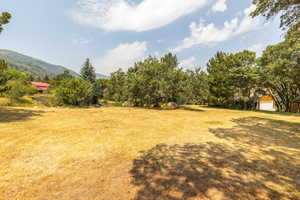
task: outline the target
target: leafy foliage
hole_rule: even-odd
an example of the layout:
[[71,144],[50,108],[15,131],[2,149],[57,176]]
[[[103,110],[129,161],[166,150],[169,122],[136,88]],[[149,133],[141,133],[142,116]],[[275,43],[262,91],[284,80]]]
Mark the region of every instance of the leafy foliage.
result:
[[13,102],[13,100],[17,100],[21,97],[22,97],[26,94],[32,94],[36,92],[36,90],[28,85],[23,82],[25,81],[19,80],[9,80],[6,85],[6,89],[5,96],[10,98]]
[[126,73],[121,70],[112,73],[107,89],[108,98],[118,102],[122,102],[127,101],[127,104],[135,106],[157,107],[168,102],[175,102],[179,104],[190,103],[200,103],[205,101],[207,92],[206,93],[205,73],[200,70],[192,71],[187,72],[178,68],[178,64],[177,57],[170,53],[163,56],[160,60],[154,57],[150,57],[141,62],[136,63],[133,67],[129,68],[128,72]]
[[300,17],[300,4],[299,0],[253,0],[253,4],[255,4],[256,8],[251,14],[253,17],[261,15],[265,16],[268,19],[278,14],[282,15],[281,16],[281,26],[282,28],[289,27],[299,21]]
[[65,80],[56,90],[55,94],[58,101],[59,102],[63,104],[80,106],[89,105],[90,101],[93,96],[93,89],[91,83],[81,78],[75,78],[73,79]]
[[7,66],[7,62],[6,64],[5,60],[0,60],[0,96],[3,91],[4,93],[4,87],[6,84],[8,80],[7,71],[8,67]]
[[292,104],[299,99],[300,95],[299,79],[300,71],[300,41],[298,36],[300,35],[300,30],[294,26],[289,32],[286,36],[285,41],[275,45],[270,46],[265,50],[261,59],[260,60],[261,72],[261,76],[263,80],[264,86],[269,89],[270,92],[276,101],[277,104],[280,109],[285,111],[290,112]]
[[11,17],[12,17],[10,13],[7,12],[3,12],[0,16],[0,34],[3,30],[3,25],[4,25],[10,22]]
[[81,67],[81,71],[80,74],[82,78],[92,83],[94,83],[96,80],[96,75],[95,70],[91,63],[89,59],[86,59],[86,60],[82,68]]
[[209,93],[210,104],[215,106],[228,107],[233,107],[245,109],[255,109],[255,99],[253,94],[257,89],[258,85],[256,84],[259,77],[258,73],[258,69],[256,66],[256,57],[254,52],[247,51],[243,51],[235,54],[227,54],[222,52],[218,52],[213,58],[208,61],[207,67],[209,83]]
[[96,104],[98,101],[99,96],[100,98],[101,92],[101,85],[100,87],[99,82],[96,81],[96,75],[95,70],[91,63],[89,59],[86,59],[86,60],[82,68],[80,73],[82,78],[87,81],[92,85],[93,92],[93,96],[91,100],[91,103]]
[[8,97],[12,100],[14,100],[18,99],[26,94],[31,94],[36,92],[36,90],[30,86],[29,81],[28,83],[29,77],[27,74],[16,70],[8,69],[6,62],[4,60],[0,60],[0,96],[4,96]]

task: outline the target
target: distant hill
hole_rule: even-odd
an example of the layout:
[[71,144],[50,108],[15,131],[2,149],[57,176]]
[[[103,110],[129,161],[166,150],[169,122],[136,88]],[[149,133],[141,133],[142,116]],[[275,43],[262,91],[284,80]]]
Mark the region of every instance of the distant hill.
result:
[[30,57],[13,51],[7,50],[1,50],[0,48],[0,59],[5,59],[8,64],[10,68],[19,70],[30,74],[37,75],[57,75],[62,73],[66,70],[69,70],[73,76],[80,76],[75,72],[62,66],[50,64],[41,60]]
[[[5,59],[8,64],[10,68],[14,69],[31,74],[36,75],[57,75],[62,73],[66,70],[69,70],[72,75],[78,78],[79,74],[65,67],[58,65],[54,65],[38,59],[28,56],[9,50],[0,49],[0,59]],[[105,75],[99,74],[97,72],[96,77],[99,78],[103,79],[107,79],[110,77]]]
[[96,78],[101,79],[109,79],[109,76],[107,76],[102,74],[96,73]]

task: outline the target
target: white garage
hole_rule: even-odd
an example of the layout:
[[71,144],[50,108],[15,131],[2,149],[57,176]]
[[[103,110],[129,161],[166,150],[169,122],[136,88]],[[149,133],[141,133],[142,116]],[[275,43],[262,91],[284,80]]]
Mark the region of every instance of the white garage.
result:
[[266,111],[276,111],[276,108],[275,103],[272,97],[266,96],[264,96],[260,98],[259,103],[259,110]]

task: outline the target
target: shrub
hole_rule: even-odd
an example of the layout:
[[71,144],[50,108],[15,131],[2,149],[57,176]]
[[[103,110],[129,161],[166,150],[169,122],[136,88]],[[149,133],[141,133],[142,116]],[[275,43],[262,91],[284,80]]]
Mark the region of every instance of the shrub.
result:
[[17,80],[15,81],[8,81],[6,85],[6,89],[5,94],[6,97],[10,98],[10,100],[16,100],[22,97],[26,94],[31,92],[32,90],[32,88],[28,86],[22,81]]
[[78,106],[89,105],[90,101],[93,96],[93,91],[92,84],[89,82],[81,78],[76,78],[78,79],[72,79],[64,81],[57,89],[55,93],[56,99],[57,97],[58,102],[68,105],[73,105]]

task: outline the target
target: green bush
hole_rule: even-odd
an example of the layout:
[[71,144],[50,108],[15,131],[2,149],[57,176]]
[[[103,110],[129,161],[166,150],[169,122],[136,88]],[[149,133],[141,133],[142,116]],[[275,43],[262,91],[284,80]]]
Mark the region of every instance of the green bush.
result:
[[6,85],[6,90],[4,95],[9,98],[11,99],[9,100],[14,100],[18,99],[22,97],[26,94],[30,93],[35,89],[33,89],[25,84],[23,81],[18,80],[14,80],[12,81],[8,81]]
[[92,84],[89,82],[81,78],[76,78],[78,79],[72,79],[64,81],[57,89],[55,93],[58,103],[61,103],[67,105],[71,105],[80,106],[89,105],[93,96],[93,91]]

